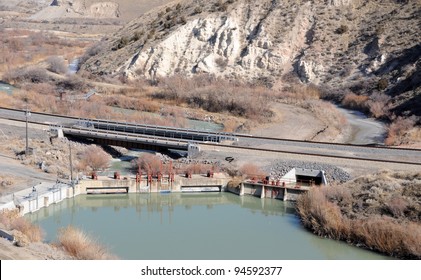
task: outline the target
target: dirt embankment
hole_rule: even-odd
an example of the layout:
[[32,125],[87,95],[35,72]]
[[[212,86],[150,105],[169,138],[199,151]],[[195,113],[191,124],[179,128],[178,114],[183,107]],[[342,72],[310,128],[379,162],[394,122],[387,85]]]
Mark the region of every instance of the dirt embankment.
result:
[[348,242],[357,246],[380,252],[394,257],[406,259],[421,259],[421,173],[397,172],[389,172],[385,171],[372,175],[360,177],[341,185],[315,189],[300,197],[297,203],[298,212],[304,225],[311,231],[318,235]]

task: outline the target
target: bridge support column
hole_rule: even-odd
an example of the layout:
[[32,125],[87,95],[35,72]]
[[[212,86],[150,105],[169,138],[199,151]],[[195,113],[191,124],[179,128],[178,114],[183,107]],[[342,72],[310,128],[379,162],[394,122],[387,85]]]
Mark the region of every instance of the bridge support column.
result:
[[287,192],[287,188],[284,188],[283,202],[284,201],[288,200],[287,199],[288,193]]
[[262,186],[261,189],[261,194],[260,198],[265,198],[265,186]]
[[244,185],[242,182],[240,185],[240,191],[239,195],[242,196],[244,195]]

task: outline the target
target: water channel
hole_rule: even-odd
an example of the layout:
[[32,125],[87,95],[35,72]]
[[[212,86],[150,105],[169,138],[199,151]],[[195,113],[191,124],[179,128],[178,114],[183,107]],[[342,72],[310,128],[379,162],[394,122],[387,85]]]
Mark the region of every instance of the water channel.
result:
[[11,85],[0,81],[0,92],[4,92],[9,95],[12,95],[14,90],[16,90],[14,89],[16,88]]
[[293,260],[306,259],[385,259],[385,256],[351,246],[345,243],[317,237],[303,229],[291,203],[277,200],[263,199],[247,196],[241,197],[228,193],[212,193],[196,194],[174,193],[172,194],[144,194],[88,196],[82,195],[27,215],[32,222],[39,223],[46,232],[46,241],[54,241],[59,228],[71,225],[82,229],[93,236],[99,237],[100,242],[107,245],[113,253],[122,259],[197,259],[201,260],[212,259],[289,259]]

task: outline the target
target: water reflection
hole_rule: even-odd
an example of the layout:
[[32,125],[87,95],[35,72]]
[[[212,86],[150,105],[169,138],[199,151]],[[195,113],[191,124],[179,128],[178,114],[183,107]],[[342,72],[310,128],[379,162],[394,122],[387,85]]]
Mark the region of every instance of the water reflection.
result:
[[38,221],[47,232],[47,239],[53,240],[58,228],[71,224],[81,228],[95,236],[101,236],[100,241],[109,245],[114,253],[124,259],[383,259],[381,255],[349,246],[347,244],[317,237],[303,229],[296,215],[292,204],[270,199],[260,199],[248,196],[241,197],[227,193],[191,194],[145,194],[80,196],[49,207],[27,216],[33,221]]

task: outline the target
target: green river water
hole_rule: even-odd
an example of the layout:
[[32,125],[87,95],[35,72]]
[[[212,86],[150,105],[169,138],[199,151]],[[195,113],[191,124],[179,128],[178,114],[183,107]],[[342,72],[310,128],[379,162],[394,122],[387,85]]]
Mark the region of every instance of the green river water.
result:
[[121,259],[170,259],[174,260],[191,259],[205,260],[210,259],[247,259],[251,260],[276,259],[298,260],[303,259],[345,259],[349,260],[372,259],[386,259],[382,255],[354,247],[342,242],[320,238],[308,232],[302,227],[291,203],[269,199],[263,199],[247,196],[242,197],[228,193],[204,193],[196,194],[175,193],[169,194],[90,195],[80,195],[26,216],[33,222],[39,223],[46,232],[46,241],[53,241],[59,228],[70,225],[80,228],[95,237]]

